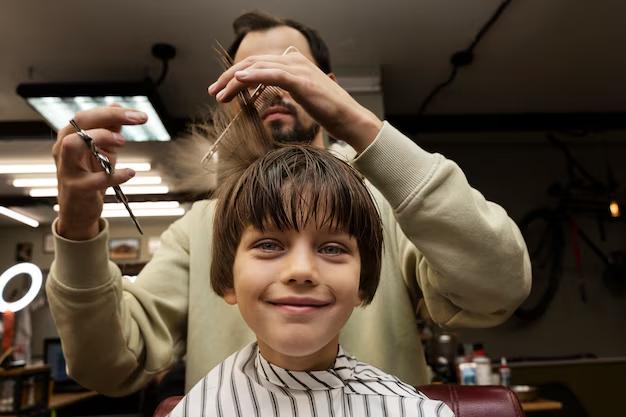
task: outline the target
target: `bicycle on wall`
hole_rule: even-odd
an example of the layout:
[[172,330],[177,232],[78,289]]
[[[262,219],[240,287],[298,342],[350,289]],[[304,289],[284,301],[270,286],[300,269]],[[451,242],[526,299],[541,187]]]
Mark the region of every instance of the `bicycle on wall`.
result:
[[624,220],[622,209],[624,201],[624,194],[618,194],[619,188],[607,159],[607,179],[603,182],[591,175],[580,162],[576,160],[566,144],[550,133],[546,138],[563,155],[566,165],[566,180],[551,184],[548,189],[548,194],[555,202],[554,206],[535,209],[526,214],[518,224],[527,244],[532,267],[533,282],[530,295],[515,313],[518,318],[529,321],[539,319],[546,311],[557,292],[562,276],[565,250],[569,240],[576,266],[578,291],[582,302],[588,301],[585,281],[582,271],[582,257],[581,244],[586,245],[594,255],[598,257],[604,265],[603,278],[605,284],[613,294],[626,295],[626,253],[622,250],[605,250],[591,238],[589,234],[580,228],[577,220],[584,217],[595,219],[600,239],[606,242],[607,228],[615,226],[615,222]]

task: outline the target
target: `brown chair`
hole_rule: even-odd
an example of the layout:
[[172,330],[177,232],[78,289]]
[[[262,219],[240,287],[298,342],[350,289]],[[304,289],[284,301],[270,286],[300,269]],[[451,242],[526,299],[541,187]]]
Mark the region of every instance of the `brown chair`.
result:
[[164,417],[168,415],[174,408],[183,397],[181,396],[171,396],[162,401],[157,407],[152,417]]
[[[418,389],[431,399],[441,400],[447,404],[457,417],[525,417],[520,404],[514,393],[505,387],[497,386],[466,386],[443,384],[439,385],[427,385],[419,386]],[[169,397],[160,403],[155,412],[153,417],[165,417],[183,397]]]
[[457,417],[525,417],[518,399],[514,393],[507,388],[500,386],[469,386],[445,384],[437,385],[424,385],[417,388],[427,396],[427,397],[445,402]]

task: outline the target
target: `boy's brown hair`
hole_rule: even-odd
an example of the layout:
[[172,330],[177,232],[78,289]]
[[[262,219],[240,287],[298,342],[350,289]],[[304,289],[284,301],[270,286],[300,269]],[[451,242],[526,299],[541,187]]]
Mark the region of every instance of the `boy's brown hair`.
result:
[[347,232],[356,238],[361,260],[360,290],[364,305],[372,301],[379,281],[382,245],[382,224],[375,204],[363,181],[353,167],[324,150],[307,145],[285,145],[272,150],[249,165],[240,176],[232,175],[224,180],[217,192],[217,201],[213,229],[213,247],[211,271],[211,285],[216,293],[223,297],[225,290],[233,288],[233,266],[237,249],[243,232],[248,225],[261,230],[274,226],[280,230],[300,230],[313,220],[317,227],[326,227]]

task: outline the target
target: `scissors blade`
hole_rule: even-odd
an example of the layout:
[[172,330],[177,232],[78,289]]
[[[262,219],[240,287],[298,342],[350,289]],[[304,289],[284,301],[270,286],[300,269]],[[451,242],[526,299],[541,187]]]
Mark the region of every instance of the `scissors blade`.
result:
[[120,186],[116,185],[112,187],[116,195],[116,199],[124,205],[136,227],[140,233],[140,234],[144,234],[142,229],[139,224],[130,207],[128,203],[128,201],[126,197],[123,193]]

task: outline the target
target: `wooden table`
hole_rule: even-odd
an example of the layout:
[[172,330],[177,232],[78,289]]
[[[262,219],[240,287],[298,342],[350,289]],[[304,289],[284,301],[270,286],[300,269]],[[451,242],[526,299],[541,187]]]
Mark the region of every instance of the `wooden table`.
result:
[[82,391],[84,392],[60,393],[54,393],[50,396],[48,408],[52,410],[52,409],[56,409],[82,401],[96,396],[99,394],[94,391]]
[[[53,393],[49,399],[48,410],[52,411],[51,412],[51,416],[55,416],[56,414],[55,410],[90,398],[94,397],[98,395],[98,393],[94,391],[82,391],[84,392],[66,393]],[[18,416],[12,415],[6,415],[2,417],[16,417]]]
[[524,412],[544,411],[557,410],[562,409],[562,403],[555,401],[542,399],[538,399],[531,402],[521,402],[521,405]]

